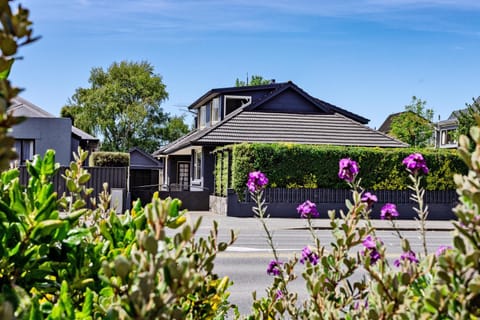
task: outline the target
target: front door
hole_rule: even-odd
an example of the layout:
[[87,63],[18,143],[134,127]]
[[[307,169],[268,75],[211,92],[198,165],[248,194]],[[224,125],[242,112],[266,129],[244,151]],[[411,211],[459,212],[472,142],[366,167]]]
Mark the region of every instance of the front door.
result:
[[188,162],[178,162],[177,175],[177,182],[180,186],[182,191],[183,190],[189,190],[190,180],[190,163]]

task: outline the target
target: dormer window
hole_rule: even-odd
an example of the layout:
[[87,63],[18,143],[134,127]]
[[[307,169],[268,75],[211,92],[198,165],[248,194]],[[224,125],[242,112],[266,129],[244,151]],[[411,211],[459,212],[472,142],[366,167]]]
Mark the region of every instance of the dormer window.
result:
[[251,97],[249,96],[236,96],[226,95],[225,97],[224,95],[224,100],[225,116],[237,109],[247,104],[251,104]]

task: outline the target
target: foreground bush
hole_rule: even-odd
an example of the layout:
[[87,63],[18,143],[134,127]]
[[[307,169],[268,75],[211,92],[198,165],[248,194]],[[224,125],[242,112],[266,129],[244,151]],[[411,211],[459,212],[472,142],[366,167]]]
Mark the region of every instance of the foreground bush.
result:
[[[264,227],[273,256],[266,273],[274,277],[265,297],[258,299],[255,292],[252,313],[247,319],[479,319],[480,313],[480,127],[473,127],[470,133],[477,147],[472,154],[468,150],[470,143],[467,137],[461,137],[459,153],[469,168],[468,175],[454,175],[459,197],[459,204],[453,209],[459,220],[454,222],[455,232],[452,243],[441,247],[434,254],[427,251],[425,222],[428,216],[428,207],[423,202],[423,189],[420,182],[430,171],[424,157],[418,152],[405,157],[402,162],[408,171],[409,187],[412,191],[412,198],[418,205],[415,209],[418,215],[420,237],[422,241],[423,252],[413,252],[408,241],[397,229],[395,219],[399,214],[394,203],[387,203],[381,210],[381,218],[390,220],[393,228],[401,241],[403,253],[391,264],[386,258],[386,249],[369,220],[371,205],[377,201],[376,195],[363,191],[358,177],[361,172],[357,162],[349,158],[342,159],[339,164],[338,177],[350,185],[353,195],[353,202],[347,201],[348,212],[340,212],[340,219],[333,210],[329,212],[330,224],[334,240],[329,251],[320,241],[312,227],[311,218],[319,215],[314,203],[307,201],[298,207],[299,215],[307,220],[313,243],[302,250],[301,257],[282,261],[275,248],[273,238],[267,226],[267,215],[262,193],[268,181],[267,176],[259,171],[250,173],[247,186],[257,205],[254,211]],[[301,275],[305,281],[309,297],[304,301],[298,301],[298,293],[289,291],[289,284],[297,277],[296,270],[301,267]],[[476,121],[480,126],[480,116]]]
[[[195,239],[195,234],[201,224],[200,220],[193,226],[186,223],[185,212],[179,211],[180,204],[179,200],[153,198],[151,203],[143,206],[137,201],[133,209],[123,215],[117,215],[109,206],[110,197],[105,189],[95,201],[96,207],[93,211],[86,208],[87,199],[93,192],[84,186],[91,176],[81,166],[88,154],[82,151],[64,174],[69,192],[61,196],[57,195],[50,180],[59,167],[55,162],[54,153],[51,149],[42,158],[38,156],[27,167],[30,177],[27,187],[19,184],[19,170],[13,169],[0,174],[0,319],[210,319],[224,315],[230,308],[227,289],[231,283],[227,277],[219,278],[213,271],[213,262],[217,253],[226,249],[229,243],[217,242],[217,226],[215,223],[208,239]],[[172,235],[167,235],[167,230],[175,230]]]

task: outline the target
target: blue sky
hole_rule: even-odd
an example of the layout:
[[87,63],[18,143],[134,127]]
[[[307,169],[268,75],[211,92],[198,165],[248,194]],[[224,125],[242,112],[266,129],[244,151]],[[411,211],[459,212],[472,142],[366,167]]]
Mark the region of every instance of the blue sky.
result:
[[212,88],[233,86],[236,78],[245,79],[247,75],[257,74],[281,82],[291,80],[313,96],[370,119],[369,126],[378,128],[390,113],[403,111],[413,95],[427,101],[427,106],[435,111],[435,119],[446,119],[453,110],[462,108],[480,94],[480,1],[476,0],[316,0],[197,0],[115,0],[29,0],[16,2],[30,9],[35,34],[42,37],[39,41],[21,49],[22,60],[15,62],[11,77],[13,84],[24,88],[23,97],[56,115],[78,87],[88,87],[88,78],[93,67],[108,68],[114,61],[149,61],[166,84],[170,99],[161,106],[171,114],[185,114],[185,107]]

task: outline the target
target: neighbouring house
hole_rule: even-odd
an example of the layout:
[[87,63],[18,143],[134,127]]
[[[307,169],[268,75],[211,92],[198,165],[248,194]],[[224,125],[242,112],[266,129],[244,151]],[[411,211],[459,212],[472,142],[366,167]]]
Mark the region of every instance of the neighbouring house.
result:
[[67,166],[73,159],[73,152],[77,151],[79,146],[84,150],[91,152],[97,150],[100,140],[73,126],[69,118],[56,117],[32,103],[20,97],[16,97],[11,102],[11,106],[7,111],[17,117],[25,117],[24,121],[14,126],[10,135],[15,138],[15,148],[19,156],[18,160],[16,160],[15,165],[24,165],[26,160],[32,160],[35,154],[44,154],[47,149],[54,149],[56,152],[56,161],[63,166]]
[[[412,114],[416,114],[411,111],[404,111],[402,112],[394,113],[389,115],[381,125],[378,130],[379,131],[388,135],[394,136],[391,134],[392,124],[395,118],[402,115],[409,113]],[[432,136],[428,139],[427,144],[433,146],[436,142],[436,137],[435,139],[436,133],[435,124],[426,119],[422,117],[420,117],[424,120],[430,123],[430,124],[434,130],[433,131]]]
[[268,85],[224,88],[213,89],[207,92],[189,106],[189,110],[196,113],[196,128],[186,135],[154,152],[153,156],[164,161],[164,184],[178,186],[182,189],[192,191],[214,192],[214,157],[212,153],[216,147],[245,142],[263,142],[268,143],[283,142],[351,146],[384,147],[406,147],[406,144],[367,126],[368,119],[311,96],[292,82],[278,83],[274,82]]
[[[461,110],[456,110],[452,112],[450,116],[446,120],[442,120],[432,124],[434,131],[431,144],[435,146],[435,148],[454,148],[458,147],[457,138],[458,118],[458,114],[466,110],[467,109]],[[412,112],[410,111],[401,112],[390,114],[381,125],[378,130],[379,131],[389,135],[391,130],[392,121],[398,116],[406,112]]]
[[463,109],[461,110],[456,110],[451,113],[448,119],[439,121],[435,124],[435,148],[457,148],[458,146],[457,138],[458,118],[459,113],[466,111],[468,109]]
[[131,200],[140,199],[144,203],[149,202],[154,191],[159,190],[159,186],[163,183],[163,164],[151,155],[140,148],[135,147],[129,150],[130,158],[129,183],[129,190],[131,194]]
[[390,134],[391,130],[392,123],[395,118],[407,112],[411,112],[409,111],[402,111],[404,112],[399,112],[391,114],[388,116],[378,129],[378,131],[379,131],[388,135]]

